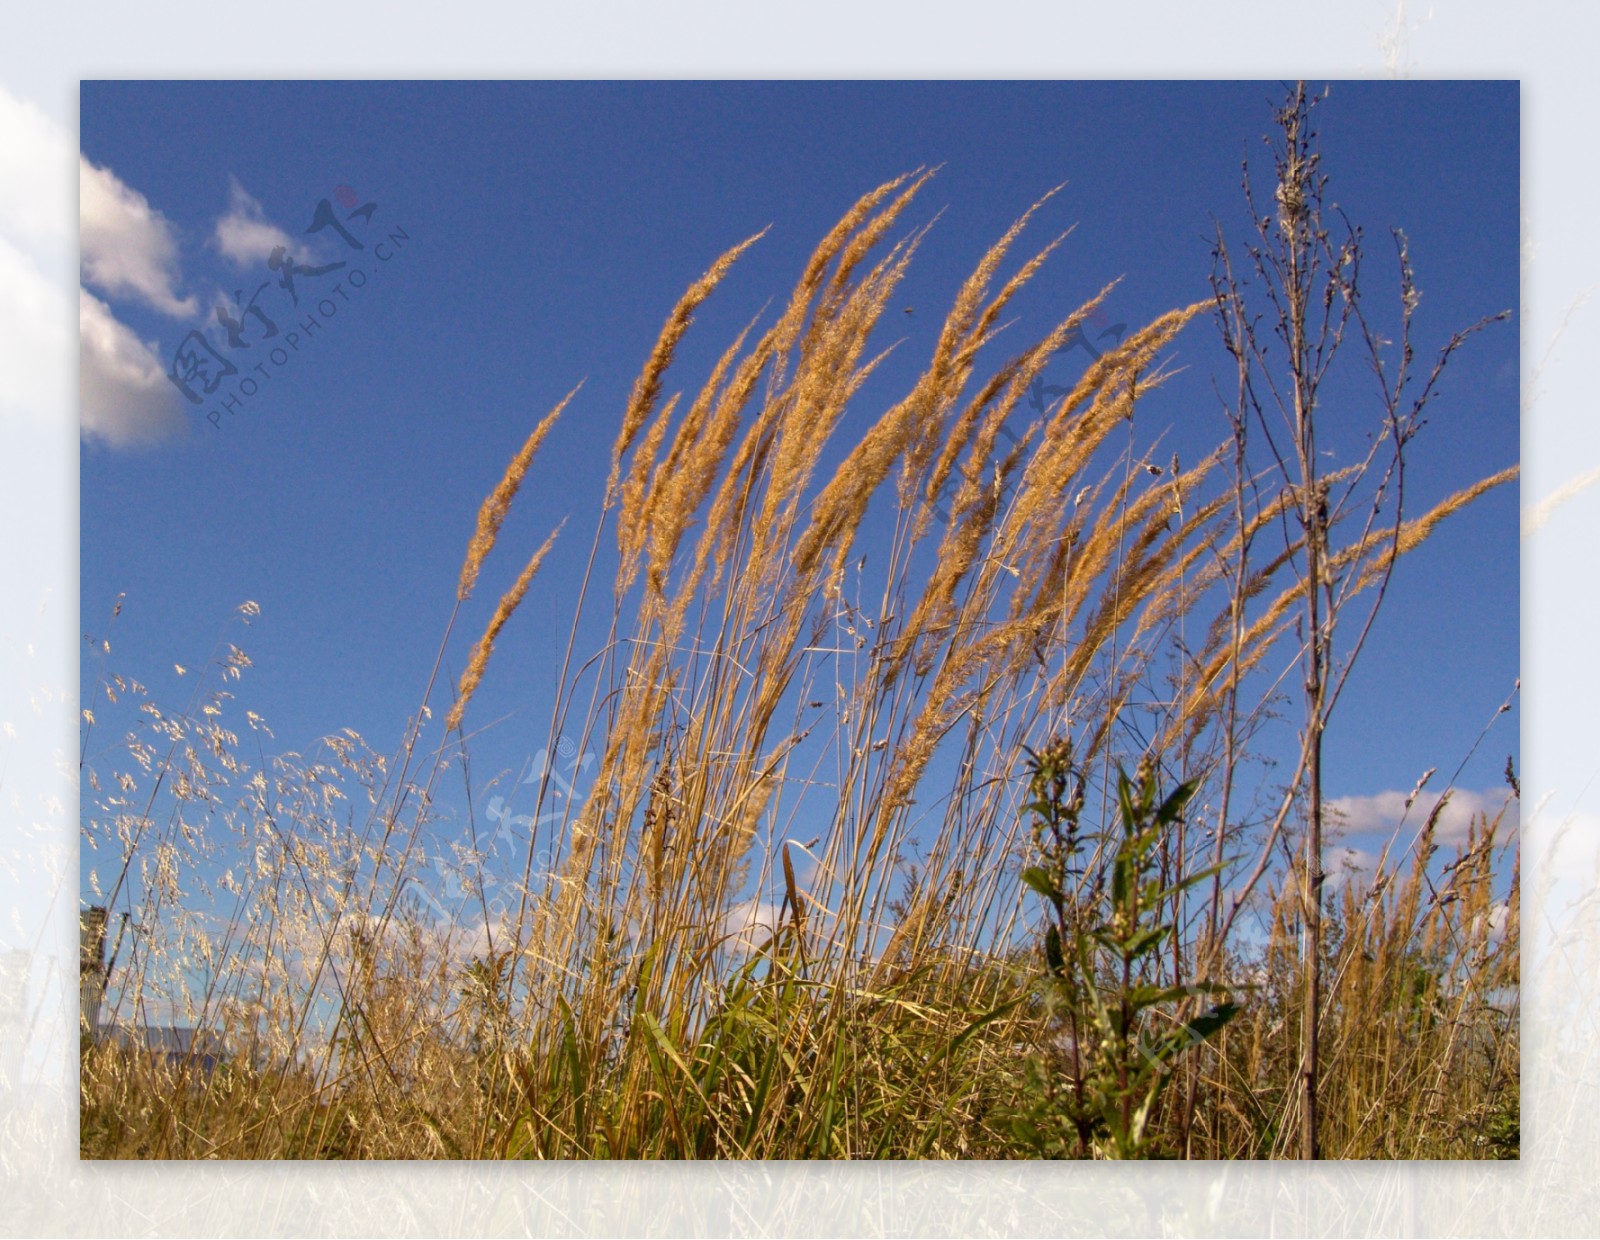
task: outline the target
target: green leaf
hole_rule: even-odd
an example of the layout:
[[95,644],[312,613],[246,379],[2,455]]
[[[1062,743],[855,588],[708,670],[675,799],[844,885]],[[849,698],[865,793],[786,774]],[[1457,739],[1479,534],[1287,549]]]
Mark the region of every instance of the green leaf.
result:
[[1038,866],[1030,866],[1023,870],[1021,876],[1023,882],[1043,897],[1054,902],[1062,899],[1062,894],[1056,887],[1045,870]]
[[1138,931],[1129,937],[1125,942],[1123,952],[1129,959],[1135,959],[1160,947],[1162,943],[1169,935],[1172,928],[1167,925],[1159,925]]
[[1213,991],[1223,989],[1219,987],[1198,985],[1175,985],[1169,986],[1141,985],[1133,988],[1129,993],[1129,1000],[1131,1005],[1141,1010],[1145,1008],[1163,1003],[1180,1001],[1191,996],[1198,990]]
[[636,1015],[639,1011],[649,989],[658,945],[653,942],[645,953],[640,963],[635,986],[635,1001],[634,1008]]
[[1118,783],[1118,798],[1121,817],[1125,832],[1131,835],[1137,828],[1140,814],[1134,803],[1134,791],[1126,773],[1119,770]]
[[585,1114],[589,1088],[582,1066],[580,1051],[577,1038],[575,1016],[566,999],[558,994],[556,998],[562,1033],[562,1045],[574,1100],[575,1122],[579,1134],[585,1129]]
[[[709,1109],[709,1103],[702,1092],[689,1066],[657,1021],[648,1013],[640,1013],[638,1019],[656,1044],[683,1076],[698,1097],[700,1102]],[[667,1082],[667,1078],[658,1059],[656,1063],[658,1077],[662,1080],[664,1086]],[[656,1058],[652,1052],[652,1060]]]
[[1044,947],[1047,964],[1052,974],[1060,977],[1064,971],[1064,959],[1060,935],[1056,927],[1052,925],[1047,928]]
[[1194,1038],[1204,1041],[1220,1030],[1236,1016],[1240,1010],[1239,1006],[1231,1002],[1226,1002],[1212,1008],[1207,1012],[1188,1022],[1184,1027]]
[[1120,909],[1125,907],[1132,892],[1135,879],[1129,857],[1120,849],[1113,862],[1112,871],[1111,896],[1113,908]]
[[1164,825],[1170,824],[1178,819],[1184,807],[1192,797],[1197,787],[1197,781],[1189,781],[1179,786],[1163,803],[1156,815],[1157,821]]

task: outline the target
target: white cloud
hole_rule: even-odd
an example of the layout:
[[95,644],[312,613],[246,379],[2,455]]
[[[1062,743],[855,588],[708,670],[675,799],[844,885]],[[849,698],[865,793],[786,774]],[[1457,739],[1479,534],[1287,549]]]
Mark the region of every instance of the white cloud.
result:
[[[1403,823],[1419,830],[1440,799],[1439,795],[1425,791],[1417,795],[1408,812],[1406,804],[1409,792],[1390,790],[1373,795],[1334,798],[1327,803],[1338,832],[1345,835],[1369,833],[1391,834]],[[1447,845],[1464,842],[1472,822],[1486,814],[1491,821],[1505,808],[1506,816],[1498,833],[1501,843],[1510,843],[1518,823],[1518,806],[1516,800],[1506,809],[1507,790],[1495,789],[1479,792],[1455,789],[1439,815],[1435,838],[1436,844]]]
[[215,247],[236,266],[243,268],[264,262],[276,247],[282,246],[291,257],[304,262],[309,258],[309,251],[281,228],[268,220],[260,203],[244,190],[236,178],[230,176],[230,205],[228,213],[217,220],[212,240]]
[[73,147],[66,133],[30,102],[19,100],[0,86],[0,147],[7,155],[0,167],[0,228],[22,243],[36,245],[67,244],[71,238],[70,216],[63,209]]
[[1328,850],[1324,858],[1325,884],[1328,891],[1336,891],[1344,885],[1360,876],[1369,876],[1376,870],[1378,855],[1366,850],[1347,847],[1333,847]]
[[[1509,920],[1510,906],[1506,901],[1497,901],[1491,905],[1487,914],[1490,943],[1497,943],[1503,940]],[[1479,932],[1482,913],[1474,917],[1471,929],[1473,937]]]
[[71,178],[75,149],[67,133],[31,103],[19,100],[0,86],[0,197],[0,413],[21,415],[33,421],[47,423],[69,415],[73,270],[71,214]]
[[[1531,810],[1526,826],[1529,881],[1525,888],[1552,909],[1558,907],[1575,892],[1587,895],[1600,889],[1600,816],[1584,810],[1559,815],[1550,809],[1551,796],[1546,795]],[[1551,900],[1549,894],[1559,887],[1564,893],[1561,899]]]
[[172,225],[138,192],[123,184],[109,169],[98,168],[80,155],[80,257],[82,277],[111,296],[133,295],[171,317],[188,318],[198,309],[195,297],[178,297],[178,245]]
[[1549,840],[1548,863],[1551,870],[1565,877],[1582,879],[1600,877],[1600,820],[1594,816],[1580,813],[1566,818],[1544,833]]
[[723,916],[720,929],[725,939],[724,946],[735,952],[753,951],[764,945],[776,932],[781,911],[780,905],[753,899],[734,906]]
[[185,426],[180,399],[152,348],[116,319],[107,305],[84,289],[79,290],[81,432],[87,438],[99,438],[116,447],[151,442],[181,432]]
[[57,284],[47,278],[33,259],[0,237],[0,409],[20,413],[39,420],[52,419],[52,407],[60,408],[63,383],[70,374],[70,296]]

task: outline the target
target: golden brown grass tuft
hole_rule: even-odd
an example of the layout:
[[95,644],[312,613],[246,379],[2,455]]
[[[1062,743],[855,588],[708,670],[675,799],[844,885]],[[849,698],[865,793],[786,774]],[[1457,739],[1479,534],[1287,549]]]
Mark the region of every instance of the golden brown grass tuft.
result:
[[480,682],[496,640],[507,621],[523,601],[530,584],[559,533],[559,525],[531,557],[513,585],[502,597],[488,625],[473,650],[445,725],[446,733],[454,731],[459,727],[464,710]]
[[[1016,1121],[1066,1069],[1021,872],[1035,844],[1025,825],[1023,755],[1067,735],[1088,796],[1078,899],[1091,904],[1106,890],[1118,763],[1200,788],[1159,846],[1172,881],[1242,847],[1230,883],[1261,856],[1260,891],[1185,885],[1164,914],[1181,929],[1120,986],[1176,987],[1215,967],[1244,1013],[1192,1060],[1155,1115],[1161,1152],[1205,1158],[1283,1155],[1294,1121],[1299,879],[1273,862],[1275,844],[1217,808],[1242,760],[1235,740],[1269,721],[1278,664],[1293,664],[1293,552],[1261,553],[1257,538],[1285,523],[1282,497],[1247,504],[1249,474],[1223,479],[1226,450],[1159,467],[1146,416],[1163,398],[1163,357],[1204,306],[1166,313],[1087,366],[1065,395],[1002,442],[1028,391],[1110,288],[1004,358],[991,357],[1002,314],[1061,242],[1056,238],[1001,279],[1019,237],[1050,196],[1025,212],[959,285],[926,358],[901,372],[880,339],[891,298],[931,231],[905,222],[931,172],[889,180],[854,203],[813,252],[770,327],[753,321],[682,396],[661,399],[692,316],[755,237],[722,255],[673,307],[623,409],[598,510],[590,575],[616,573],[596,619],[585,580],[575,602],[571,645],[604,635],[555,668],[548,756],[575,741],[586,784],[565,798],[550,767],[495,833],[481,819],[461,721],[556,534],[533,554],[472,648],[435,751],[420,748],[426,706],[395,761],[369,754],[353,733],[252,771],[216,714],[150,715],[115,782],[86,769],[86,848],[106,849],[129,877],[111,891],[141,927],[138,962],[116,981],[110,1009],[183,1002],[229,1048],[222,1070],[176,1069],[114,1045],[87,1049],[82,1064],[85,1157],[1018,1157],[1032,1152]],[[1432,862],[1434,826],[1339,890],[1327,1007],[1328,1154],[1486,1157],[1514,1113],[1516,1024],[1515,856],[1498,821],[1479,822],[1448,874]],[[480,511],[456,593],[468,599],[528,469],[569,396],[535,428]],[[1367,530],[1336,552],[1353,590],[1508,472],[1459,493],[1388,537]],[[446,820],[437,784],[457,768],[465,785],[451,907],[421,900]],[[1183,1010],[1167,1003],[1142,1032],[1164,1037]],[[1233,929],[1245,915],[1261,918],[1259,942]],[[488,855],[509,833],[518,856]]]
[[470,596],[483,562],[493,547],[509,510],[535,455],[549,431],[579,388],[574,388],[533,430],[521,449],[508,465],[501,480],[483,503],[463,564],[457,590],[457,599],[462,602]]

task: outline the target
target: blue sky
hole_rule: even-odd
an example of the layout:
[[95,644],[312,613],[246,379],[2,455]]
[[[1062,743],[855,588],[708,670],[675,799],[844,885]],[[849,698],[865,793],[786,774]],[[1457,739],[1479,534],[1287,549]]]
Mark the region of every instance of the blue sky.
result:
[[[620,408],[668,309],[719,252],[772,225],[696,319],[672,388],[697,386],[711,358],[768,300],[786,293],[815,242],[861,192],[918,165],[943,165],[912,211],[913,223],[939,217],[902,290],[905,369],[924,356],[959,280],[1026,206],[1065,181],[1028,233],[1034,247],[1069,227],[1074,231],[1016,307],[1018,346],[1116,278],[1108,318],[1135,326],[1207,294],[1214,219],[1242,243],[1241,158],[1267,171],[1263,141],[1283,88],[1269,83],[83,83],[80,114],[83,191],[86,348],[81,469],[81,629],[114,644],[109,668],[147,681],[159,701],[188,697],[171,665],[202,665],[240,602],[257,601],[263,613],[236,641],[255,662],[239,694],[292,750],[346,725],[389,752],[421,697],[478,506],[534,422],[581,379],[586,384],[540,455],[448,658],[456,673],[495,599],[549,528],[573,520],[500,644],[468,724],[500,723],[474,743],[474,772],[516,771],[544,741],[545,712]],[[1366,227],[1373,302],[1393,288],[1389,225],[1405,228],[1422,292],[1418,354],[1429,361],[1454,329],[1518,303],[1518,88],[1516,82],[1336,83],[1318,114],[1330,198]],[[1452,772],[1518,677],[1518,494],[1508,486],[1478,502],[1405,562],[1328,742],[1329,793],[1366,799],[1408,790],[1429,766]],[[1409,471],[1412,512],[1519,458],[1517,322],[1480,334],[1451,365]],[[265,285],[257,300],[280,334],[241,314],[252,365],[312,316],[319,326],[246,398],[247,365],[206,404],[190,406],[163,374],[189,331],[202,328],[228,358],[213,306]],[[1211,381],[1227,381],[1214,327],[1198,320],[1172,352],[1181,373],[1153,401],[1145,433],[1195,456],[1225,433]],[[1349,453],[1371,421],[1360,375],[1330,391],[1327,443]],[[1459,781],[1466,790],[1492,790],[1518,738],[1515,707]],[[297,278],[297,307],[267,265],[279,243],[305,268],[347,267]],[[363,249],[304,232],[326,198]],[[1082,354],[1052,365],[1048,382],[1073,378]],[[87,653],[81,678],[86,701],[102,669]]]

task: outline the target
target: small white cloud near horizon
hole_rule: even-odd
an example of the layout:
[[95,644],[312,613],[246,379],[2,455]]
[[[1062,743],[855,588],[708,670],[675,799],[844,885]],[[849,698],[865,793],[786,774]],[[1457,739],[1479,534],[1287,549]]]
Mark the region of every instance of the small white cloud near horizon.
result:
[[289,256],[299,261],[308,261],[310,253],[306,246],[292,238],[285,230],[268,220],[260,203],[243,188],[235,176],[230,175],[230,204],[228,212],[217,219],[211,243],[222,255],[240,269],[264,263],[278,246],[282,246]]
[[[1437,805],[1441,795],[1424,791],[1417,794],[1407,813],[1406,802],[1411,793],[1390,789],[1371,796],[1350,796],[1334,798],[1327,803],[1334,832],[1341,836],[1372,833],[1390,835],[1404,822],[1410,830],[1419,830]],[[1454,789],[1439,815],[1435,837],[1436,844],[1445,845],[1464,843],[1473,820],[1485,815],[1492,821],[1505,807],[1506,817],[1498,837],[1500,844],[1509,843],[1515,837],[1519,820],[1519,807],[1514,798],[1507,809],[1508,788],[1477,791]]]
[[113,315],[106,303],[80,287],[80,362],[79,381],[81,434],[120,447],[151,443],[180,434],[186,426],[178,395],[151,346],[143,342]]
[[139,193],[126,185],[109,169],[98,167],[79,154],[80,267],[82,278],[109,296],[133,296],[172,318],[189,318],[197,312],[198,302],[194,296],[178,297],[178,244],[174,226]]

